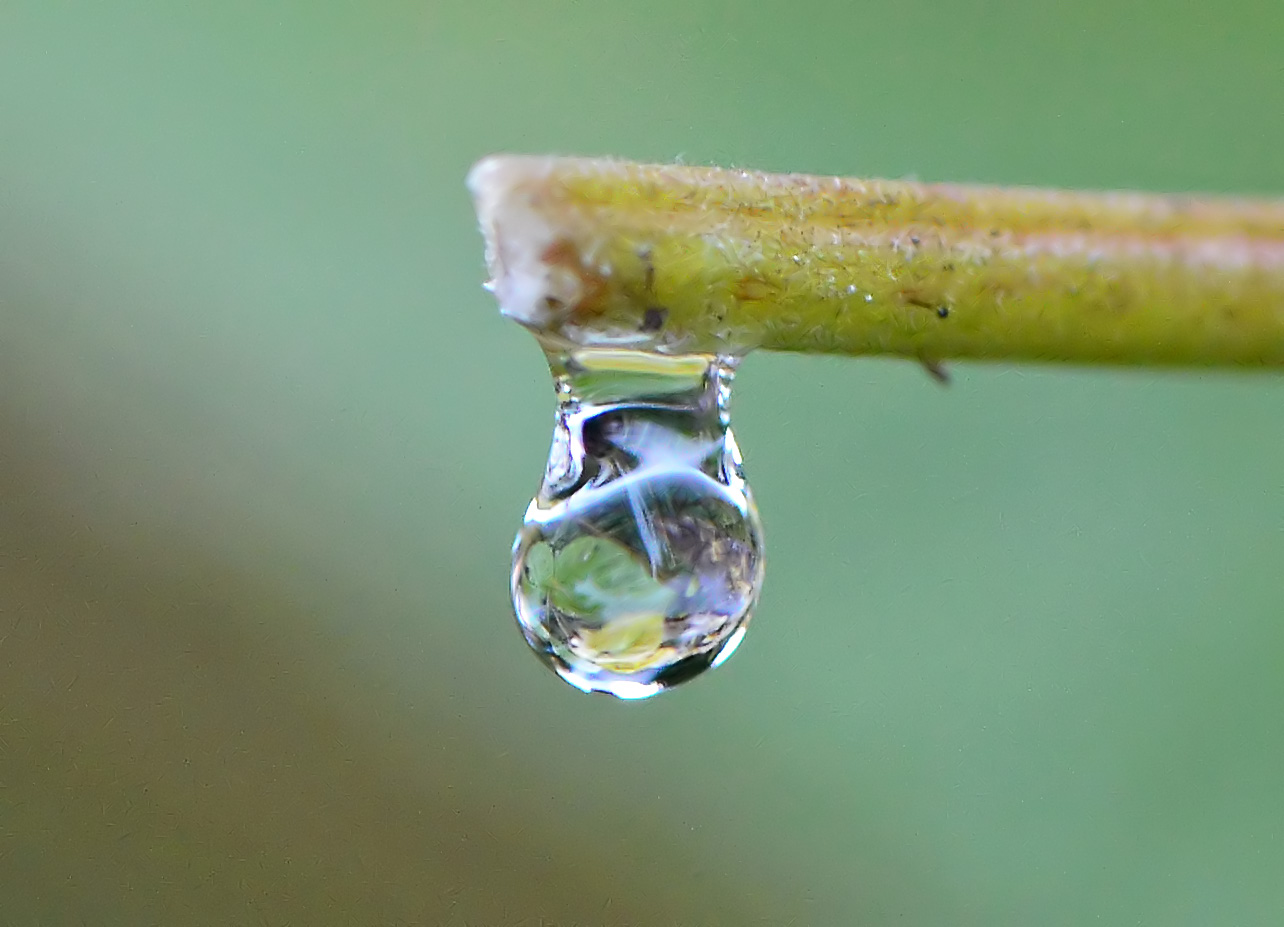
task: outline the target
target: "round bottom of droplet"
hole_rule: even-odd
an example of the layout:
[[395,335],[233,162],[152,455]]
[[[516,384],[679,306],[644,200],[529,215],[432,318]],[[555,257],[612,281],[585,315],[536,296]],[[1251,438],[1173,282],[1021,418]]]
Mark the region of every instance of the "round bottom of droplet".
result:
[[718,668],[739,648],[747,631],[747,624],[743,621],[735,631],[718,645],[704,652],[686,657],[647,680],[602,674],[565,662],[550,645],[523,628],[524,636],[535,654],[563,680],[581,692],[606,694],[623,700],[638,700],[645,699],[674,687],[710,669]]

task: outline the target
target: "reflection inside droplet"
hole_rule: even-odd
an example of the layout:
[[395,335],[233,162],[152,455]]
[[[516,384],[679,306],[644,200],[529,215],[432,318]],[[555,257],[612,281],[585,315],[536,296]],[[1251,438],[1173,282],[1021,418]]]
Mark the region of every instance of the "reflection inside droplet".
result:
[[598,348],[548,352],[560,397],[550,455],[540,493],[532,500],[514,550],[512,589],[517,618],[530,645],[564,680],[585,691],[602,691],[624,698],[643,698],[670,687],[724,661],[739,644],[757,598],[763,572],[761,527],[729,425],[727,402],[734,366],[732,359],[707,355],[667,356],[637,351]]

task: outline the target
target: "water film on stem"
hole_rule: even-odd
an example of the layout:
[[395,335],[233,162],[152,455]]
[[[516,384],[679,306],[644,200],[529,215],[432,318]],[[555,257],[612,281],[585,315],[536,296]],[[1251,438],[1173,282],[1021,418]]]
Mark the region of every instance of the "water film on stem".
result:
[[550,347],[544,344],[559,397],[549,458],[540,490],[530,504],[514,547],[511,586],[517,621],[536,655],[573,686],[625,698],[646,698],[721,664],[739,646],[759,593],[764,569],[761,522],[743,474],[741,457],[729,426],[728,401],[736,360],[709,354],[668,355],[615,347]]

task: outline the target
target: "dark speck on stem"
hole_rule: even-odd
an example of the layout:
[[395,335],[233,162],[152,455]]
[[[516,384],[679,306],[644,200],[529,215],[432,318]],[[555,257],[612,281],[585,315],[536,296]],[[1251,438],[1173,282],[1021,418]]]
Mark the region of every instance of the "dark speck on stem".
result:
[[663,326],[667,317],[667,310],[662,307],[656,307],[652,306],[645,310],[641,324],[641,330],[645,332],[655,332],[660,330]]

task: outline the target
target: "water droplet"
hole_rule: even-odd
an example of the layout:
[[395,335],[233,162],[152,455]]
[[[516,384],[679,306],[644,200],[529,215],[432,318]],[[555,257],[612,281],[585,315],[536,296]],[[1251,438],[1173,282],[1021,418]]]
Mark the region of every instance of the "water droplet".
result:
[[549,353],[559,400],[550,455],[541,489],[530,505],[515,544],[511,584],[516,614],[527,641],[544,662],[576,688],[628,698],[648,697],[722,663],[739,644],[757,598],[763,574],[762,529],[730,427],[727,405],[735,361],[709,355],[668,356],[632,350],[591,348]]

